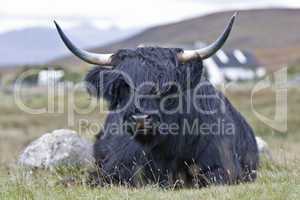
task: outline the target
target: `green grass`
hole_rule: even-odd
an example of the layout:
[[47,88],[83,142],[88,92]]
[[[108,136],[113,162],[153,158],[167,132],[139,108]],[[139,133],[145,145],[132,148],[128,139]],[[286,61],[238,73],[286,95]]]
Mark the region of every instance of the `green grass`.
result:
[[[19,200],[28,199],[130,199],[198,199],[208,200],[217,199],[239,199],[243,200],[250,199],[274,200],[291,199],[300,200],[300,120],[299,116],[300,106],[300,89],[289,89],[288,96],[288,131],[284,133],[280,133],[272,129],[257,119],[251,110],[249,90],[241,91],[229,91],[226,94],[237,108],[247,119],[254,129],[257,134],[262,136],[269,144],[275,161],[269,161],[263,158],[258,174],[258,179],[254,183],[229,186],[212,186],[208,188],[196,189],[165,190],[160,188],[155,185],[141,188],[132,188],[113,186],[107,186],[103,188],[90,188],[83,183],[86,177],[86,171],[73,170],[41,171],[36,171],[31,174],[27,174],[22,170],[16,168],[15,162],[21,150],[30,142],[44,133],[59,128],[70,128],[79,131],[78,123],[80,119],[85,119],[89,120],[88,128],[93,123],[103,123],[106,115],[96,110],[88,114],[80,114],[75,112],[73,125],[67,126],[67,117],[66,113],[61,113],[34,115],[26,114],[17,107],[12,96],[0,93],[0,110],[6,114],[1,114],[0,121],[0,200],[13,199]],[[265,91],[254,96],[255,109],[264,115],[272,117],[274,112],[275,98],[274,94],[269,91]],[[26,100],[28,104],[33,107],[40,107],[47,104],[47,100],[44,95],[38,93],[36,94],[31,94]],[[89,98],[85,93],[79,93],[77,99],[79,105],[84,108]],[[70,186],[66,186],[61,184],[65,177],[76,177],[74,184]],[[87,130],[81,130],[82,135],[92,140],[96,130],[93,132]],[[62,99],[63,105],[68,105],[68,98]]]
[[267,167],[260,170],[258,179],[255,183],[249,184],[244,184],[232,186],[212,186],[208,188],[196,189],[167,190],[154,186],[149,186],[142,188],[132,188],[108,186],[104,188],[91,188],[85,185],[74,185],[67,188],[58,183],[62,177],[56,174],[49,174],[49,172],[44,172],[40,175],[36,175],[37,178],[33,177],[23,177],[19,175],[11,175],[12,180],[9,180],[5,177],[1,177],[0,181],[3,185],[0,186],[0,199],[86,199],[174,199],[201,199],[205,200],[210,199],[239,199],[243,200],[250,199],[276,200],[289,199],[293,199],[298,200],[300,195],[299,175],[300,171],[291,167],[286,167],[279,166],[275,167]]

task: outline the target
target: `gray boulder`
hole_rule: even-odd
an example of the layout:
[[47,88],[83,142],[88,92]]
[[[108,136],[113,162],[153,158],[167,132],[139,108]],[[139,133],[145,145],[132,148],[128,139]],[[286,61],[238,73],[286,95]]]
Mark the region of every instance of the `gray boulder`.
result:
[[18,161],[18,164],[23,167],[32,168],[52,169],[55,167],[66,166],[70,166],[89,167],[93,166],[94,161],[93,156],[92,143],[81,137],[74,131],[63,129],[59,129],[61,130],[56,130],[51,133],[47,133],[43,135],[39,138],[34,141],[28,146],[25,149],[21,154]]

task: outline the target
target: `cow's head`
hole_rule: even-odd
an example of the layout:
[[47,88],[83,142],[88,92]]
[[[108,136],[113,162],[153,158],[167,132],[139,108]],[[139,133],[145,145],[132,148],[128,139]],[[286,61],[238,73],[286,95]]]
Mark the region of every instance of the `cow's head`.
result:
[[104,98],[110,102],[110,109],[113,111],[120,110],[123,118],[123,122],[128,124],[128,131],[132,134],[139,135],[143,135],[142,140],[148,140],[150,133],[157,133],[161,122],[168,122],[168,116],[171,112],[164,111],[177,110],[179,102],[177,97],[181,95],[188,89],[195,87],[198,83],[201,77],[202,71],[202,60],[211,56],[222,47],[229,35],[236,15],[236,13],[231,19],[227,27],[221,36],[213,43],[207,47],[197,50],[186,50],[171,48],[149,47],[142,47],[134,49],[124,49],[112,54],[98,54],[92,53],[79,49],[68,39],[59,26],[55,23],[62,40],[71,52],[81,59],[89,63],[98,65],[87,74],[86,80],[89,84],[88,90],[91,94]]

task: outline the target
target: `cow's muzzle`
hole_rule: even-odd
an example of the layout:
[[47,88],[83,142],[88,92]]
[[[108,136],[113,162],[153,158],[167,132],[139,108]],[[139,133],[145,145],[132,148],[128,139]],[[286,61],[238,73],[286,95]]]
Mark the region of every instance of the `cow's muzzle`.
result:
[[139,114],[135,115],[132,115],[129,120],[129,130],[131,134],[150,134],[155,132],[159,126],[161,120],[159,115],[155,114],[149,114],[151,115],[145,114]]

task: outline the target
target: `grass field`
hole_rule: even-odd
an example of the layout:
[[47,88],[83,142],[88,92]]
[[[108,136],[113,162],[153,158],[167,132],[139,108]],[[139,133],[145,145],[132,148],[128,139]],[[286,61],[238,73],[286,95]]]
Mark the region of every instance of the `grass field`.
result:
[[[16,104],[11,94],[0,93],[0,108],[1,112],[0,119],[0,199],[40,199],[137,199],[201,199],[205,200],[218,199],[256,199],[267,200],[300,199],[300,116],[300,90],[296,88],[288,88],[288,131],[283,133],[273,130],[258,119],[251,110],[250,90],[228,91],[226,95],[247,119],[253,127],[256,133],[261,136],[268,142],[273,154],[273,162],[263,158],[260,167],[257,182],[232,186],[212,186],[208,188],[198,189],[164,190],[154,185],[136,189],[123,187],[109,186],[102,188],[91,188],[82,184],[77,184],[67,187],[60,184],[60,180],[69,175],[78,177],[78,182],[84,180],[85,172],[76,170],[51,172],[41,171],[28,175],[17,169],[15,162],[21,150],[33,140],[42,134],[58,128],[70,128],[79,131],[81,135],[92,140],[97,130],[92,127],[92,123],[102,123],[106,115],[95,110],[88,114],[80,114],[75,111],[73,124],[65,125],[69,122],[67,112],[62,113],[44,114],[34,115],[23,112]],[[266,116],[273,117],[275,110],[275,94],[270,91],[265,91],[254,95],[254,109]],[[25,94],[24,102],[31,107],[41,108],[48,103],[45,95],[38,93]],[[91,99],[85,93],[77,93],[76,104],[83,109]],[[55,101],[62,103],[53,107],[63,106],[62,111],[66,109],[71,99],[58,97]],[[88,119],[90,123],[85,130],[79,126],[80,119]]]

